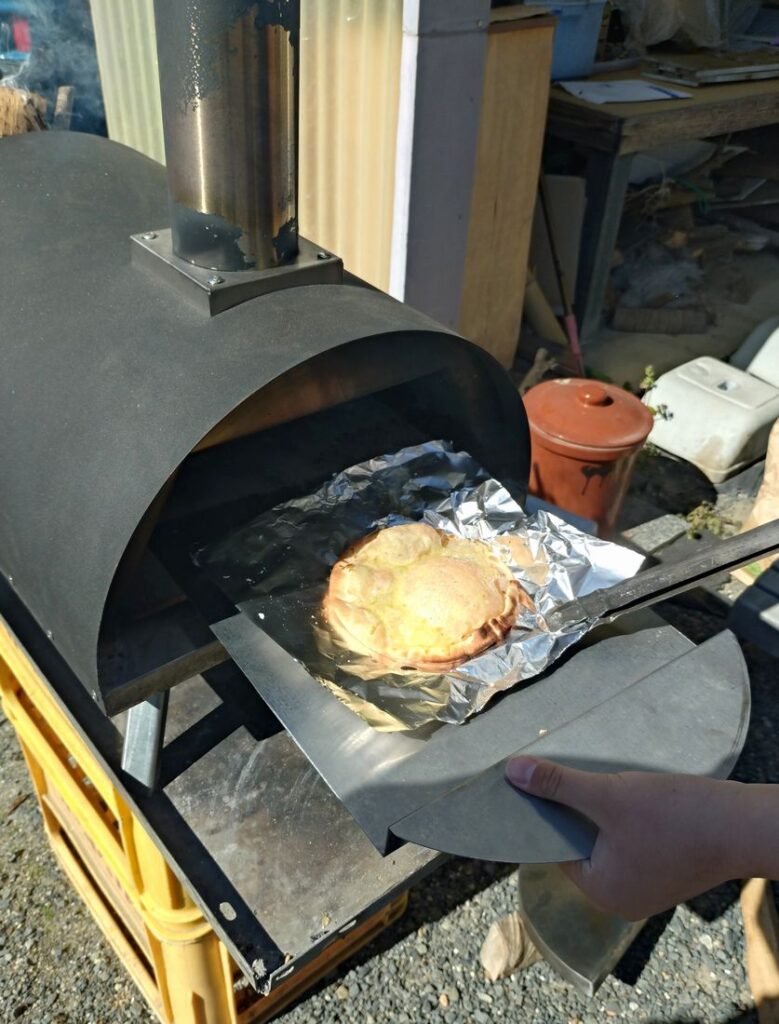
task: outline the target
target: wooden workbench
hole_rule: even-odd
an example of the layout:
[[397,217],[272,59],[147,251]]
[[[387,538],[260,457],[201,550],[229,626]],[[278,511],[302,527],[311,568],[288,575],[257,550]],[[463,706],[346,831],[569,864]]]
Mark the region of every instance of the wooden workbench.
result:
[[[779,79],[690,88],[691,98],[653,102],[593,104],[570,95],[557,85],[551,90],[547,131],[551,137],[572,142],[586,151],[588,204],[584,225],[576,297],[576,305],[583,338],[590,337],[599,326],[604,296],[634,153],[677,140],[701,138],[759,127],[779,122]],[[635,79],[641,75],[641,67],[626,72],[595,76],[596,80]]]

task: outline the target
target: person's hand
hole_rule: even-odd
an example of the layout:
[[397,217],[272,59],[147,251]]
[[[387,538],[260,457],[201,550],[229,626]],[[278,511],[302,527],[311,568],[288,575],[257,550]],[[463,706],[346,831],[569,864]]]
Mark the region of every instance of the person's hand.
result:
[[510,782],[525,793],[555,801],[579,811],[594,822],[599,830],[590,859],[561,865],[570,878],[600,909],[635,921],[659,912],[730,879],[764,873],[751,868],[762,865],[757,849],[768,846],[766,866],[777,867],[779,847],[771,855],[770,844],[764,841],[766,829],[772,830],[776,841],[776,826],[766,824],[765,812],[777,818],[779,787],[754,786],[687,775],[632,772],[605,774],[580,771],[522,755],[509,761],[505,772]]

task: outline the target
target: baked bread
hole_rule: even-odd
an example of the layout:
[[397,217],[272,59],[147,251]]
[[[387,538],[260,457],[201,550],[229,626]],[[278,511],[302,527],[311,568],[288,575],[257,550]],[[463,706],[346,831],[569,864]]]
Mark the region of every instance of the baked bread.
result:
[[537,585],[543,585],[547,582],[549,569],[545,554],[539,550],[534,557],[527,542],[515,535],[505,534],[496,538],[496,542],[507,550],[513,562],[523,570],[523,576]]
[[478,654],[502,639],[514,624],[520,604],[532,607],[532,603],[505,565],[485,543],[458,538],[424,524],[409,524],[378,530],[347,549],[332,569],[323,608],[327,622],[344,646],[357,653],[370,656],[382,665],[436,672],[445,671]]

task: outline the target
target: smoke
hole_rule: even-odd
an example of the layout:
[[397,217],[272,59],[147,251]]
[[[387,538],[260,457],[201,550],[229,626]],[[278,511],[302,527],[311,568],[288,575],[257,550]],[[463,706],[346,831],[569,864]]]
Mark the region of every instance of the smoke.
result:
[[24,6],[31,37],[31,57],[13,78],[3,78],[1,83],[41,94],[48,102],[49,114],[53,113],[57,89],[61,86],[72,86],[75,94],[70,129],[105,134],[105,125],[102,92],[96,55],[89,0],[27,0]]

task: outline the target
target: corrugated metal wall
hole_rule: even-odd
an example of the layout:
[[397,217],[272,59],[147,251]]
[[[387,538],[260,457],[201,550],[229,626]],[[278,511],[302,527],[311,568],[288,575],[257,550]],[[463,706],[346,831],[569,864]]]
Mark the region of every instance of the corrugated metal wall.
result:
[[[384,290],[389,284],[403,0],[302,0],[299,224],[304,235],[341,256],[349,270]],[[94,25],[110,137],[164,162],[152,0],[91,0]]]
[[156,41],[152,0],[91,0],[92,15],[109,136],[164,164],[164,149],[156,51]]
[[301,228],[304,234],[342,256],[348,269],[383,289],[388,288],[393,207],[402,19],[402,0],[303,0],[301,60]]

